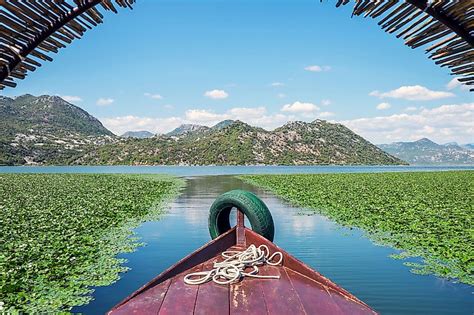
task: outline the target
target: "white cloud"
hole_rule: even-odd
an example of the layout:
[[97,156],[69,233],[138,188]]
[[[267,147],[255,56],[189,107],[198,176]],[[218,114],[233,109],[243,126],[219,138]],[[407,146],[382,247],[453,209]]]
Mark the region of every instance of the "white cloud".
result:
[[285,86],[285,84],[281,82],[274,82],[270,84],[272,87],[278,87]]
[[229,95],[226,91],[222,90],[214,89],[215,90],[206,91],[204,94],[204,96],[212,99],[224,99],[228,97]]
[[266,108],[265,107],[245,108],[241,107],[243,108],[233,108],[228,111],[228,115],[229,114],[233,117],[237,117],[237,119],[243,120],[245,121],[249,119],[256,118],[263,116],[266,112]]
[[419,112],[411,114],[406,113],[384,116],[357,119],[342,121],[342,123],[369,140],[375,143],[385,143],[397,141],[412,141],[417,140],[423,137],[427,137],[438,143],[444,143],[452,141],[456,141],[462,143],[472,142],[474,131],[474,103],[465,103],[463,104],[445,105],[430,109],[423,109]]
[[133,131],[146,130],[155,133],[165,133],[170,131],[178,126],[183,123],[183,119],[178,117],[160,118],[142,117],[130,115],[126,116],[105,118],[101,119],[104,126],[119,136],[127,131]]
[[97,105],[102,106],[106,106],[111,105],[114,101],[114,99],[110,98],[99,98],[96,102]]
[[236,120],[240,120],[246,122],[250,124],[259,125],[262,121],[266,122],[265,126],[268,126],[268,122],[264,120],[267,116],[265,115],[267,111],[265,107],[257,107],[251,108],[239,107],[235,107],[230,109],[224,113],[216,113],[212,111],[201,109],[195,109],[189,110],[185,112],[185,120],[193,123],[211,126],[223,120],[229,119]]
[[282,93],[277,94],[277,97],[280,98],[285,98],[286,96],[286,94]]
[[144,93],[144,96],[154,99],[159,100],[163,99],[163,98],[160,94]]
[[388,109],[392,106],[388,103],[384,102],[381,103],[376,106],[377,111],[378,110],[383,110]]
[[318,116],[322,118],[326,118],[331,117],[335,115],[335,113],[326,111],[325,112],[321,112]]
[[418,108],[414,106],[408,106],[410,107],[406,107],[405,110],[406,111],[411,112],[409,111],[414,111],[418,110]]
[[462,83],[457,79],[459,78],[454,78],[448,82],[446,86],[446,89],[451,90],[461,85]]
[[332,103],[331,100],[327,99],[323,99],[321,102],[321,105],[324,106],[328,106]]
[[[419,107],[416,112],[408,112],[392,115],[345,120],[340,122],[362,136],[375,143],[385,143],[397,141],[413,141],[423,137],[427,137],[439,143],[455,141],[462,143],[472,142],[472,136],[474,132],[474,103],[445,105],[430,109]],[[107,118],[101,119],[105,126],[117,134],[121,134],[130,130],[146,130],[156,133],[166,133],[184,123],[194,123],[211,126],[225,119],[241,120],[251,125],[260,127],[270,130],[280,126],[289,121],[299,120],[310,121],[316,118],[325,118],[333,116],[333,112],[305,112],[269,113],[265,107],[235,107],[224,112],[218,113],[203,109],[193,109],[186,111],[183,117],[154,118],[148,117],[128,116]]]
[[190,121],[194,123],[203,124],[207,124],[210,122],[216,122],[227,119],[227,115],[223,114],[217,114],[211,111],[200,109],[190,109],[192,110],[187,110],[185,113],[185,119]]
[[452,92],[438,91],[434,91],[427,88],[423,86],[417,85],[413,86],[403,86],[391,91],[385,92],[381,92],[376,90],[369,93],[370,96],[375,96],[381,98],[392,98],[409,100],[420,101],[434,100],[456,96]]
[[291,104],[285,104],[281,109],[282,112],[301,113],[305,113],[318,111],[320,108],[316,105],[312,103],[307,103],[298,101]]
[[70,103],[78,102],[82,102],[83,101],[81,97],[77,96],[61,95],[60,96],[61,98]]
[[304,68],[306,71],[315,72],[322,72],[331,70],[331,68],[332,67],[328,66],[311,65]]
[[467,85],[461,84],[463,83],[458,80],[460,79],[456,77],[449,81],[446,85],[446,89],[448,90],[452,90],[458,87],[462,90],[468,91],[471,88]]
[[277,113],[275,114],[264,115],[260,117],[256,117],[247,121],[250,125],[257,126],[261,127],[268,130],[271,130],[281,126],[282,125],[291,120],[295,120],[293,116],[289,116],[282,114]]
[[296,120],[295,116],[280,114],[282,113],[267,114],[266,107],[256,107],[252,108],[240,107],[234,107],[223,113],[216,113],[210,110],[198,109],[191,109],[185,112],[184,117],[172,117],[164,118],[142,117],[131,115],[127,116],[102,118],[101,120],[106,127],[115,133],[120,135],[127,131],[140,130],[147,130],[154,133],[164,133],[168,132],[182,124],[189,123],[199,124],[207,126],[212,126],[221,121],[226,119],[239,120],[243,121],[253,126],[258,126],[270,130],[282,125],[290,120]]

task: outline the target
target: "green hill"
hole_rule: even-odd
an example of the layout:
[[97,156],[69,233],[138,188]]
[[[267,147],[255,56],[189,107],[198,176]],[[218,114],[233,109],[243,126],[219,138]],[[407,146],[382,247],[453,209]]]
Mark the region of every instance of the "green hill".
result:
[[326,164],[349,165],[354,164],[363,165],[406,164],[401,160],[392,156],[373,145],[344,126],[320,120],[311,123],[299,122],[291,122],[273,131],[269,131],[249,125],[240,121],[225,120],[210,128],[198,125],[183,125],[168,134],[145,138],[131,137],[117,137],[104,127],[101,122],[80,108],[69,103],[57,96],[40,96],[24,95],[16,98],[0,97],[0,164],[7,165],[35,164],[88,165],[225,165],[309,165]]
[[0,97],[0,131],[2,135],[14,136],[17,132],[34,132],[40,134],[52,134],[57,135],[80,134],[84,136],[90,136],[113,135],[110,131],[105,128],[100,121],[80,108],[67,102],[58,96],[51,96],[45,95],[37,97],[27,94],[16,98]]
[[97,144],[109,142],[114,138],[113,134],[103,126],[100,121],[80,108],[69,103],[57,96],[51,96],[45,95],[37,97],[27,94],[16,98],[0,97],[0,165],[47,163],[45,164],[67,164],[69,160],[78,158],[88,148]]
[[298,165],[331,164],[345,165],[356,164],[378,165],[389,164],[406,164],[406,163],[386,153],[342,125],[334,124],[321,120],[317,120],[311,123],[299,122],[291,122],[273,131],[267,131],[261,128],[254,127],[239,121],[228,123],[222,128],[211,128],[207,129],[195,128],[195,132],[186,132],[179,136],[159,136],[147,139],[127,139],[117,143],[104,145],[87,153],[73,163],[80,164],[115,164],[190,165]]

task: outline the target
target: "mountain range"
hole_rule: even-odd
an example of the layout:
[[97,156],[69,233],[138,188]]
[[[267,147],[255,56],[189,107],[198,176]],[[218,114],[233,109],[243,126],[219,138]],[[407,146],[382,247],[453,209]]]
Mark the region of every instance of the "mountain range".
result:
[[474,150],[474,143],[470,143],[462,145],[462,147],[470,150]]
[[197,135],[201,135],[212,132],[220,130],[236,122],[232,120],[225,120],[220,122],[212,127],[205,126],[196,124],[183,124],[176,128],[170,132],[165,134],[166,136],[175,137],[179,137]]
[[426,138],[425,138],[412,142],[397,142],[389,144],[385,144],[379,145],[380,148],[389,153],[399,158],[412,164],[426,165],[433,164],[458,165],[462,164],[469,165],[474,165],[474,152],[472,144],[466,144],[461,146],[456,143],[438,144]]
[[425,139],[412,143],[396,143],[377,147],[342,125],[321,120],[310,122],[290,122],[272,131],[252,126],[240,121],[225,120],[212,127],[188,124],[183,125],[164,135],[155,135],[146,131],[129,132],[119,137],[104,127],[100,121],[75,105],[69,103],[57,96],[42,95],[37,97],[27,94],[16,98],[0,97],[0,165],[45,164],[80,165],[78,164],[175,165],[310,165],[316,164],[359,165],[391,164],[424,163],[427,159],[431,163],[472,164],[472,151],[455,144],[439,145]]
[[131,164],[200,165],[281,165],[344,164],[406,164],[401,160],[393,157],[340,124],[334,124],[321,120],[316,120],[310,123],[302,122],[291,122],[272,131],[268,131],[261,128],[251,126],[241,121],[231,121],[227,120],[209,128],[196,125],[184,125],[167,134],[145,139],[125,139],[115,143],[105,144],[85,154],[75,162],[81,164]]
[[101,122],[80,108],[69,103],[57,96],[40,96],[25,95],[14,98],[0,97],[0,164],[14,165],[23,164],[63,164],[67,165],[90,164],[140,164],[163,165],[228,165],[283,164],[287,165],[330,164],[404,164],[404,162],[386,153],[340,124],[332,124],[322,120],[317,120],[311,123],[299,122],[292,122],[272,131],[250,126],[244,122],[227,120],[210,127],[195,125],[182,125],[166,135],[153,135],[148,132],[130,132],[118,137],[104,127]]
[[145,131],[128,131],[121,135],[122,138],[134,138],[141,139],[153,137],[155,134],[151,133],[153,132]]

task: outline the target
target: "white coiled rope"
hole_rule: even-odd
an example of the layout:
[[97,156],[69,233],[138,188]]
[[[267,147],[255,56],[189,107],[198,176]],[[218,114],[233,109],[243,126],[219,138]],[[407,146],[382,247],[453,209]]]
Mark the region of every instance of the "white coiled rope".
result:
[[[271,256],[269,249],[266,245],[261,245],[257,247],[253,244],[243,251],[227,251],[222,253],[222,255],[225,259],[224,261],[214,263],[213,270],[192,273],[188,274],[184,277],[184,283],[191,285],[197,285],[205,283],[211,280],[217,284],[226,285],[237,281],[242,277],[249,277],[267,279],[279,279],[281,276],[265,275],[258,275],[259,270],[258,266],[266,264],[273,266],[281,264],[283,260],[283,254],[280,252],[274,252]],[[245,269],[251,267],[254,269],[249,272],[245,272]],[[276,255],[280,257],[277,261],[273,261]]]

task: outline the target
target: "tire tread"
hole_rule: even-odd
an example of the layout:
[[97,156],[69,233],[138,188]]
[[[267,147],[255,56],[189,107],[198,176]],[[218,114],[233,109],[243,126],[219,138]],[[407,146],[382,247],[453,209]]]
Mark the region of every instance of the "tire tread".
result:
[[238,208],[244,212],[251,224],[253,230],[273,242],[274,234],[274,223],[270,212],[264,202],[254,194],[250,192],[242,190],[232,190],[221,195],[216,199],[211,207],[209,217],[209,230],[212,238],[215,238],[225,231],[220,231],[217,225],[217,219],[220,213],[231,206]]

